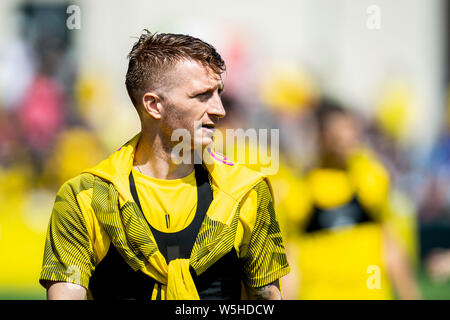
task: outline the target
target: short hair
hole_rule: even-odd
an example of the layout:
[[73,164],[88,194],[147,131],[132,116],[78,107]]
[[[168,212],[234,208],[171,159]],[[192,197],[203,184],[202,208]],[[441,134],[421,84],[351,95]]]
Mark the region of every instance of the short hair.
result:
[[167,33],[152,33],[145,29],[141,36],[133,46],[128,56],[129,61],[125,84],[128,93],[133,104],[136,108],[141,104],[140,100],[145,91],[155,89],[162,84],[166,72],[178,62],[184,59],[197,61],[213,70],[217,74],[221,74],[226,70],[225,63],[222,58],[213,46],[197,38],[188,35]]
[[351,112],[343,107],[341,104],[334,100],[326,97],[321,100],[316,108],[314,116],[316,120],[318,128],[321,133],[326,128],[328,119],[332,116],[337,115],[347,116],[351,116]]

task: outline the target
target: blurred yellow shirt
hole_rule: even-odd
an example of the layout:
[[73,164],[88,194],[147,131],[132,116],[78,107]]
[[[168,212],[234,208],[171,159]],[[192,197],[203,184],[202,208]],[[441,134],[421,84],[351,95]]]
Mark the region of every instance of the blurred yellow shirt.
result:
[[[388,201],[389,178],[385,168],[369,153],[363,152],[354,155],[349,160],[347,169],[317,168],[310,171],[283,202],[291,202],[290,208],[297,207],[297,210],[289,210],[285,212],[287,240],[288,245],[294,252],[295,258],[291,256],[290,264],[295,264],[300,285],[297,289],[295,299],[393,299],[393,294],[384,259],[383,234],[384,209]],[[371,282],[375,279],[375,285]]]

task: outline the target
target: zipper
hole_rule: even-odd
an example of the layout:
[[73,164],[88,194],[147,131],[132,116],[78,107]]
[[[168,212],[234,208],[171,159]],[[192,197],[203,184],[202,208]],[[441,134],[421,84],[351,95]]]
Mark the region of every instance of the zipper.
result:
[[165,215],[166,226],[168,230],[170,227],[170,216],[167,212]]

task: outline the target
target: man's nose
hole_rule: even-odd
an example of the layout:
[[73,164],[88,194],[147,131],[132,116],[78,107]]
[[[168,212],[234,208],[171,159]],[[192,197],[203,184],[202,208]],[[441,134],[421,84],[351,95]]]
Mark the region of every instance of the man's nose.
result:
[[215,94],[213,98],[213,99],[210,100],[210,105],[208,108],[208,114],[213,115],[214,115],[219,118],[221,118],[225,117],[226,113],[225,109],[224,108],[220,97],[219,94]]

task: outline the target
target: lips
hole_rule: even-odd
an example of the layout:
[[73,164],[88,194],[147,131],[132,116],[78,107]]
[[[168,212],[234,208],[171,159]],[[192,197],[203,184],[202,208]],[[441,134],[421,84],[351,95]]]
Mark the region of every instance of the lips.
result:
[[211,123],[213,124],[203,124],[202,127],[203,128],[214,130],[215,128],[215,124]]

